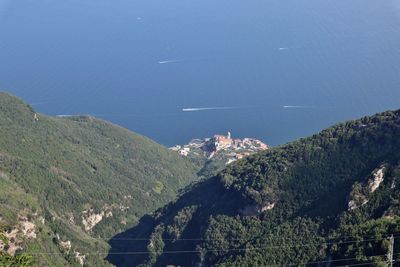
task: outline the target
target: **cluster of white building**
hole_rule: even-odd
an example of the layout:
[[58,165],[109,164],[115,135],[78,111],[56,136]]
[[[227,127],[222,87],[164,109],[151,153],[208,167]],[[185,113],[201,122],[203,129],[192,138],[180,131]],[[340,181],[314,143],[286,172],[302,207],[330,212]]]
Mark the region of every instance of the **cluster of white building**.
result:
[[192,140],[189,144],[183,146],[177,145],[170,149],[173,150],[184,156],[188,156],[191,151],[195,150],[199,150],[203,151],[206,156],[210,158],[219,151],[227,149],[237,151],[234,156],[234,158],[239,159],[253,152],[255,152],[268,149],[268,146],[259,140],[251,138],[237,139],[232,139],[230,131],[227,135],[215,135],[211,138],[201,139],[196,139]]

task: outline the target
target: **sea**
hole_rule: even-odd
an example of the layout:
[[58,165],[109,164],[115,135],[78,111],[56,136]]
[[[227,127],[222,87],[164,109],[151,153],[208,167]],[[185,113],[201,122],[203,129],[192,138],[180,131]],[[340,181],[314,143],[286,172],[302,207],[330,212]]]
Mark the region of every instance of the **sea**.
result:
[[167,146],[186,143],[193,138],[202,138],[230,131],[235,138],[250,137],[257,138],[272,146],[280,145],[317,132],[336,123],[387,110],[400,108],[400,2],[395,0],[156,0],[0,0],[0,90],[16,95],[29,103],[39,112],[51,115],[93,115],[120,125]]

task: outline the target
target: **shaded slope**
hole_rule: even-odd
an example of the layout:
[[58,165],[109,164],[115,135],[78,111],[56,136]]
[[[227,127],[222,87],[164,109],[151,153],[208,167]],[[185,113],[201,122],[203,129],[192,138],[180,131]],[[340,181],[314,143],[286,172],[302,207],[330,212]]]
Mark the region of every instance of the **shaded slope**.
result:
[[[118,237],[112,240],[113,252],[127,252],[146,251],[139,255],[130,253],[126,255],[110,254],[109,258],[122,266],[129,266],[129,262],[160,266],[170,264],[183,266],[204,265],[238,266],[304,264],[319,261],[323,264],[337,265],[365,263],[383,263],[388,249],[386,236],[390,234],[400,235],[400,188],[400,111],[387,112],[337,125],[318,134],[247,158],[229,166],[221,173],[210,180],[197,185],[195,189],[184,194],[180,199],[160,210],[152,219],[152,228],[142,232],[140,225],[129,233],[129,239],[136,239],[135,233],[141,233],[140,238],[145,239],[140,250],[134,246],[134,241],[118,242]],[[377,174],[381,169],[383,180]],[[395,252],[400,253],[398,245]]]

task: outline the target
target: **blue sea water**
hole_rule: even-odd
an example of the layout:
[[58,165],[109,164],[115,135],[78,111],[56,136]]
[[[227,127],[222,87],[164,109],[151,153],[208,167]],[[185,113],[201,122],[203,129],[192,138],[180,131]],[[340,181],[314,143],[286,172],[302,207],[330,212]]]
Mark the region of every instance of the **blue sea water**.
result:
[[[316,132],[337,122],[381,111],[400,108],[400,3],[396,0],[184,0],[0,0],[0,90],[17,95],[30,103],[41,112],[53,115],[62,114],[90,114],[106,119],[149,137],[167,146],[188,141],[193,138],[231,131],[234,137],[255,137],[275,146]],[[235,108],[183,112],[181,108],[230,107]]]

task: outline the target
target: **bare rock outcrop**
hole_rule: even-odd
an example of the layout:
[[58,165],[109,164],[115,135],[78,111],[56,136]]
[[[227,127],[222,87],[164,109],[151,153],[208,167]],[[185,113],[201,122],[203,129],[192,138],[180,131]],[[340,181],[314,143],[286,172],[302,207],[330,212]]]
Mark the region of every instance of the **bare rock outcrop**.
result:
[[104,216],[104,211],[103,211],[99,213],[94,213],[92,208],[91,210],[82,212],[83,213],[82,218],[82,223],[84,227],[85,231],[91,231],[97,224],[101,222]]
[[26,216],[18,216],[18,224],[14,226],[11,230],[3,233],[4,237],[8,240],[7,245],[4,241],[0,240],[0,251],[4,251],[8,254],[13,255],[19,250],[23,250],[23,245],[25,240],[34,239],[37,237],[36,230],[36,225],[32,222],[28,220]]
[[276,203],[274,202],[270,202],[263,205],[255,205],[257,204],[252,205],[248,205],[238,211],[243,216],[257,216],[261,214],[263,212],[265,212],[274,208]]
[[386,167],[384,166],[381,167],[381,168],[374,170],[372,174],[372,178],[368,181],[368,187],[371,193],[375,192],[379,187],[380,185],[384,180],[384,175]]
[[348,210],[351,211],[356,209],[368,203],[368,199],[370,195],[374,193],[381,185],[384,179],[386,167],[383,163],[382,165],[373,171],[367,181],[363,183],[357,182],[354,184],[351,192],[349,197],[348,206]]

